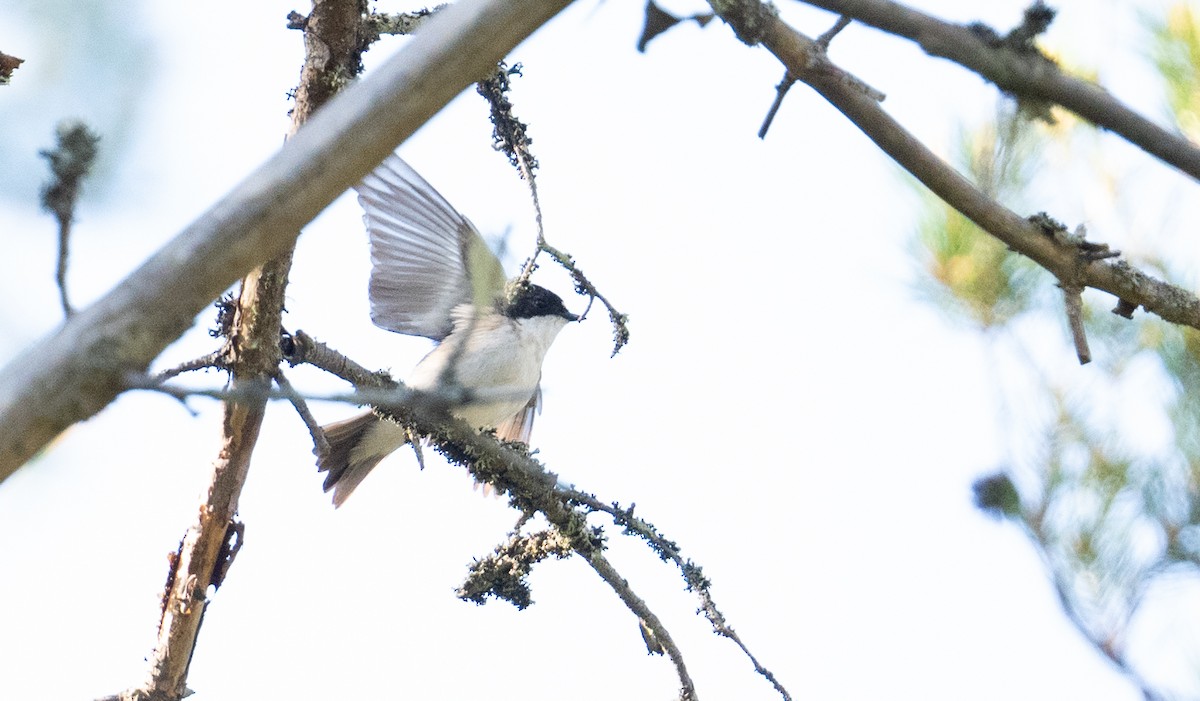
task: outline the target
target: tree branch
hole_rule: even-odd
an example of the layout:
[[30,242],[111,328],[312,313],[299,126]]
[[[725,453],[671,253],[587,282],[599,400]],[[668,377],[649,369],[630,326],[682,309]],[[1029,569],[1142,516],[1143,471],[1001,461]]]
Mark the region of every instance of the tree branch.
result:
[[1003,91],[1022,98],[1056,103],[1100,127],[1118,134],[1141,149],[1200,181],[1200,148],[1181,135],[1173,133],[1143,117],[1097,85],[1065,74],[1051,61],[1036,51],[1019,51],[1011,43],[997,40],[997,36],[980,25],[960,25],[949,23],[890,0],[801,0],[806,3],[849,17],[882,30],[915,41],[928,54],[953,61],[977,73]]
[[654,525],[634,515],[634,505],[625,510],[617,504],[606,504],[592,495],[573,489],[564,489],[572,503],[581,505],[592,511],[602,512],[611,516],[615,524],[624,528],[626,533],[642,538],[662,560],[672,562],[684,577],[688,590],[696,593],[702,605],[699,610],[712,625],[714,632],[733,641],[750,661],[757,672],[770,682],[785,701],[791,701],[791,696],[771,671],[762,665],[728,623],[724,615],[717,607],[711,595],[711,581],[702,574],[701,568],[689,559],[685,560],[678,545],[662,535]]
[[[652,641],[664,650],[675,666],[681,684],[680,701],[696,701],[697,696],[693,682],[688,673],[681,653],[666,629],[641,598],[632,591],[627,582],[603,555],[599,549],[586,553],[580,552],[586,561],[609,586],[613,589],[626,605],[638,618],[644,629],[651,631]],[[647,643],[652,643],[648,638]]]
[[742,39],[758,39],[798,79],[811,86],[852,121],[872,141],[945,202],[1014,250],[1027,256],[1062,280],[1110,292],[1119,298],[1118,310],[1140,306],[1170,322],[1200,329],[1200,301],[1189,292],[1156,279],[1122,261],[1096,260],[1095,245],[1047,229],[1033,220],[1022,217],[989,198],[892,119],[871,96],[854,87],[854,83],[843,70],[829,62],[819,44],[780,21],[769,8],[754,0],[709,0],[712,6]]
[[398,54],[321,110],[294,139],[104,297],[25,350],[0,372],[0,481],[8,477],[64,429],[99,412],[122,391],[126,374],[144,371],[165,346],[180,336],[204,307],[255,266],[288,249],[302,226],[361,178],[456,95],[482,77],[519,42],[568,4],[568,0],[464,0],[437,14]]
[[[541,513],[571,549],[585,559],[610,586],[671,658],[681,681],[681,699],[696,699],[697,695],[681,654],[666,629],[645,603],[602,555],[602,542],[587,524],[587,514],[571,505],[578,493],[559,486],[557,476],[515,444],[503,444],[493,436],[476,430],[448,413],[447,404],[426,393],[415,393],[401,404],[379,402],[374,406],[377,410],[428,438],[430,444],[450,461],[466,468],[476,480],[493,486],[499,494],[509,494],[511,505],[523,513]],[[354,383],[359,391],[374,389],[391,390],[401,385],[383,373],[372,373],[303,333],[297,331],[290,344],[289,363],[309,363]],[[472,600],[477,600],[485,594],[470,586]]]
[[241,488],[244,483],[264,412],[264,401],[226,401],[223,428],[223,444],[216,460],[203,503],[198,510],[196,522],[190,527],[170,561],[171,568],[162,608],[157,645],[150,659],[151,666],[147,679],[140,685],[121,694],[122,700],[174,701],[188,695],[186,680],[196,641],[207,605],[208,586],[219,586],[224,575],[222,552],[227,550],[226,545]]
[[[172,562],[168,588],[162,606],[158,642],[151,658],[151,673],[142,685],[126,693],[131,698],[164,699],[174,701],[188,695],[186,680],[206,608],[208,586],[219,587],[227,574],[235,550],[229,540],[236,537],[236,547],[241,548],[243,531],[234,518],[265,414],[266,396],[254,396],[224,403],[223,444],[195,522],[186,533]],[[245,277],[220,356],[232,376],[232,388],[267,389],[274,379],[286,393],[290,387],[278,368],[282,359],[279,341],[285,292],[293,254],[290,247]],[[290,137],[294,137],[316,110],[329,101],[361,68],[360,22],[366,8],[364,0],[316,0],[305,26],[305,59],[296,98]]]

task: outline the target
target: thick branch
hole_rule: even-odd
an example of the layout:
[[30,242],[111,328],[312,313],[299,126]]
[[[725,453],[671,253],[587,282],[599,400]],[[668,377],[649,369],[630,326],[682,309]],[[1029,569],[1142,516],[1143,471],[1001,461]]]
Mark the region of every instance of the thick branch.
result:
[[[1006,208],[984,194],[890,117],[873,97],[856,88],[845,72],[830,63],[817,43],[791,28],[772,14],[750,7],[749,13],[763,45],[775,55],[796,78],[808,84],[844,114],[886,153],[948,204],[1015,251],[1024,254],[1061,279],[1106,291],[1120,298],[1119,309],[1140,306],[1170,322],[1200,329],[1200,300],[1188,292],[1147,275],[1123,261],[1092,261],[1088,250],[1069,238],[1049,234],[1041,227]],[[716,11],[739,12],[756,3],[751,0],[732,6],[713,0]],[[722,18],[736,28],[746,21],[739,14],[722,14]],[[1088,260],[1081,267],[1081,257]]]
[[949,23],[900,4],[886,0],[801,0],[806,3],[849,17],[887,32],[911,39],[931,55],[948,59],[976,72],[1004,91],[1020,97],[1056,103],[1101,127],[1114,132],[1154,156],[1200,181],[1200,148],[1181,135],[1168,131],[1140,115],[1097,85],[1065,74],[1054,64],[1035,52],[1021,52],[1006,44],[988,40],[988,36],[974,27]]
[[295,138],[288,141],[280,151],[98,302],[74,315],[63,327],[28,348],[0,372],[0,478],[7,477],[65,428],[100,411],[124,389],[122,379],[128,372],[142,373],[165,346],[180,336],[204,307],[255,266],[287,250],[301,228],[336,197],[361,178],[458,93],[493,70],[494,65],[518,43],[568,4],[567,0],[464,0],[437,14],[396,56],[321,110]]
[[157,646],[150,659],[151,669],[144,684],[121,695],[122,700],[174,701],[188,695],[185,683],[196,640],[207,604],[208,586],[219,586],[224,570],[221,555],[225,545],[262,421],[265,405],[261,400],[226,402],[223,426],[224,440],[195,524],[187,530],[178,550],[170,560],[171,569],[164,598]]
[[[128,693],[133,698],[180,699],[187,695],[186,679],[206,609],[208,585],[219,586],[227,572],[231,558],[227,534],[236,531],[239,548],[242,536],[234,518],[265,414],[266,399],[262,396],[224,403],[223,444],[195,522],[186,533],[174,560],[162,611],[157,645],[151,658],[151,671],[144,685]],[[244,279],[222,355],[233,378],[233,388],[267,386],[279,376],[281,319],[292,252],[290,248],[252,272]],[[292,137],[361,67],[360,22],[366,8],[362,0],[316,0],[305,30],[305,60],[293,110]]]

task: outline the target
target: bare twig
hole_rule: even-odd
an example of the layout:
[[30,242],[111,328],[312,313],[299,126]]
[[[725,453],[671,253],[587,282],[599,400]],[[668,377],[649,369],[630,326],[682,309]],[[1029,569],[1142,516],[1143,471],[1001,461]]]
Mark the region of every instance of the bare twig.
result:
[[832,39],[850,24],[852,20],[848,17],[842,14],[831,28],[817,37],[816,44],[821,47],[827,52]]
[[599,550],[593,550],[590,554],[580,553],[601,578],[613,589],[625,604],[637,617],[641,625],[652,632],[652,640],[664,650],[674,665],[681,684],[680,701],[694,701],[698,698],[681,653],[663,624],[640,597],[633,592],[628,583],[603,555]]
[[[770,108],[758,133],[758,138],[764,139],[781,105],[784,98],[797,79],[786,69],[784,76],[776,88],[776,96]],[[827,52],[833,38],[850,24],[851,20],[842,15],[831,28],[819,36],[815,41],[816,46],[823,52]]]
[[796,80],[789,72],[785,70],[784,76],[776,87],[776,96],[766,115],[758,133],[758,138],[764,139],[786,95]]
[[1092,361],[1083,321],[1082,288],[1074,285],[1060,284],[1063,293],[1065,309],[1072,338],[1080,364],[1084,365]]
[[323,458],[329,452],[329,444],[319,423],[311,413],[303,396],[298,393],[287,379],[285,374],[278,367],[273,377],[280,390],[284,393],[308,429],[313,440],[315,453],[318,458]]
[[802,0],[808,4],[850,17],[863,23],[916,42],[930,55],[948,59],[976,72],[1003,91],[1021,98],[1058,104],[1102,128],[1114,132],[1155,157],[1200,181],[1200,149],[1181,135],[1165,129],[1139,114],[1097,85],[1068,75],[1032,47],[1030,41],[1018,42],[1027,32],[1013,32],[1007,38],[979,24],[959,25],[946,22],[891,0]]
[[76,206],[83,179],[88,175],[94,163],[100,138],[83,123],[71,121],[60,123],[56,130],[57,146],[52,150],[44,150],[39,153],[48,160],[52,173],[52,180],[44,186],[41,193],[43,208],[54,214],[59,224],[58,251],[56,278],[62,308],[65,316],[71,316],[73,309],[68,299],[66,280],[70,236]]
[[1053,238],[1063,245],[1075,247],[1077,251],[1076,264],[1065,276],[1061,275],[1059,284],[1064,296],[1064,305],[1070,331],[1080,364],[1090,363],[1091,357],[1083,321],[1083,310],[1082,295],[1084,288],[1079,281],[1089,263],[1121,255],[1119,251],[1110,250],[1107,244],[1086,241],[1086,227],[1081,224],[1072,232],[1068,232],[1067,228],[1044,213],[1039,213],[1029,218],[1031,222],[1038,226],[1044,234]]

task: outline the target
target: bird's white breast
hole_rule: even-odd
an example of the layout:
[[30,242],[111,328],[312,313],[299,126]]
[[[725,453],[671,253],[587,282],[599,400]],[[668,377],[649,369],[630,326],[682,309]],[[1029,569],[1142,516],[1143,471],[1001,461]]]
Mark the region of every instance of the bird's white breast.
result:
[[[494,427],[524,408],[538,386],[543,359],[550,345],[567,322],[563,318],[546,316],[521,319],[512,319],[490,313],[457,325],[453,333],[434,349],[414,368],[408,383],[412,388],[427,392],[442,389],[444,383],[454,384],[479,395],[479,400],[453,408],[453,414],[479,428]],[[453,366],[451,373],[444,372],[451,362]]]

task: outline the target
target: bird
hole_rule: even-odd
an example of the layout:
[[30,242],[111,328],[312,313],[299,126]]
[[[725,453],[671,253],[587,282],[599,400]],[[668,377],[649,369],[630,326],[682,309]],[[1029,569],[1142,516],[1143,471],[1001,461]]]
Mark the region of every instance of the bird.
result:
[[[394,153],[354,187],[364,214],[372,264],[368,288],[372,323],[386,330],[433,339],[438,344],[414,367],[405,384],[411,389],[430,392],[449,389],[463,390],[464,402],[450,406],[450,413],[478,429],[495,429],[498,438],[529,443],[534,415],[541,410],[541,369],[546,352],[565,325],[579,320],[553,291],[527,281],[507,280],[502,265],[473,224],[456,210],[404,160]],[[406,428],[369,410],[346,419],[322,426],[329,449],[317,458],[318,471],[327,473],[323,491],[333,491],[333,506],[340,507],[380,460],[410,441]]]

